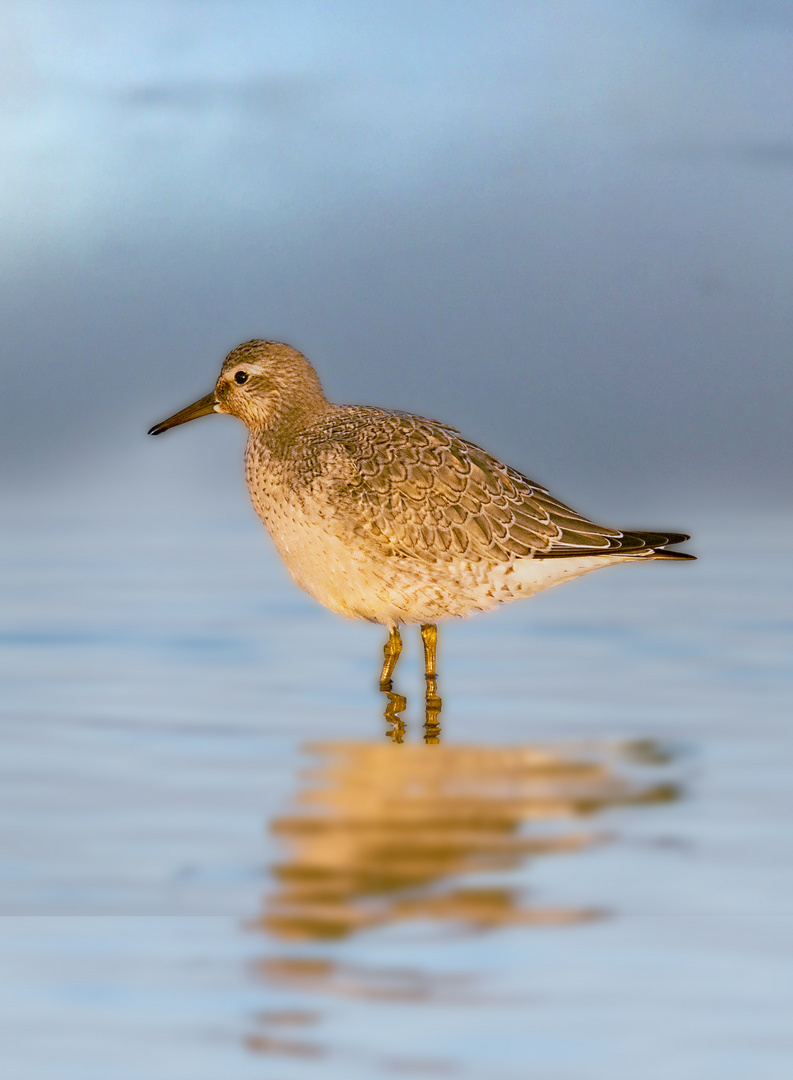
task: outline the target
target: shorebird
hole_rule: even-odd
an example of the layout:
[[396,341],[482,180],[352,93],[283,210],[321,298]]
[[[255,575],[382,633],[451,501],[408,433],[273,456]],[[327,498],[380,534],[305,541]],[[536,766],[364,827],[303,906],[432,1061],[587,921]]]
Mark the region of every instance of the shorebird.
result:
[[595,524],[553,497],[547,490],[462,437],[456,429],[424,417],[372,407],[332,404],[326,400],[314,368],[301,353],[283,343],[254,339],[228,353],[213,392],[150,429],[152,436],[211,412],[232,414],[247,424],[246,477],[253,504],[296,583],[326,607],[343,616],[380,623],[389,630],[379,687],[388,693],[401,648],[400,625],[419,624],[424,647],[428,707],[436,698],[436,648],[438,620],[493,608],[614,563],[650,560],[692,560],[692,555],[667,548],[690,538],[686,534],[611,528]]

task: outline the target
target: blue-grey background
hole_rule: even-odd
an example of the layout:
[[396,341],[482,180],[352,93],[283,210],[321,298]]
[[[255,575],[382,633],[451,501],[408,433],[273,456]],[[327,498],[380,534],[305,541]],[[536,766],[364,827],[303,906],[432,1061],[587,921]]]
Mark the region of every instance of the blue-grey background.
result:
[[[11,2],[0,2],[0,463],[0,1024],[14,1080],[98,1080],[438,1076],[508,1080],[789,1078],[793,909],[790,432],[793,253],[793,6],[783,0],[475,0],[471,2]],[[329,397],[424,412],[452,424],[584,512],[611,524],[691,530],[698,563],[624,567],[440,631],[441,746],[422,745],[419,645],[409,637],[396,684],[408,697],[408,750],[387,742],[377,679],[381,631],[335,618],[292,586],[248,505],[240,462],[245,431],[228,417],[209,418],[154,440],[145,429],[210,390],[225,352],[253,335],[286,339],[313,359]]]
[[209,390],[223,355],[241,340],[260,335],[288,340],[314,359],[330,397],[422,411],[449,421],[594,514],[663,494],[674,518],[676,503],[761,505],[784,497],[790,465],[793,119],[793,7],[770,0],[507,2],[252,2],[31,3],[2,4],[2,421],[4,484],[25,488],[94,482],[100,459],[126,491],[160,487],[159,470],[185,486],[206,475],[228,492],[230,421],[151,448],[139,436],[149,423]]

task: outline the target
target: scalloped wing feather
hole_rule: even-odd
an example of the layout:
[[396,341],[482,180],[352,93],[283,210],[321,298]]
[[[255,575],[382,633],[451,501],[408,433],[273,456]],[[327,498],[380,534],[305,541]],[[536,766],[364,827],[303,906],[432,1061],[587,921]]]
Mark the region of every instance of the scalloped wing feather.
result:
[[350,407],[340,411],[333,442],[349,456],[343,484],[337,495],[339,508],[386,553],[427,562],[460,560],[510,562],[516,558],[590,554],[649,555],[653,549],[637,534],[629,534],[591,522],[551,496],[548,491],[462,438],[456,430],[430,419],[374,409]]

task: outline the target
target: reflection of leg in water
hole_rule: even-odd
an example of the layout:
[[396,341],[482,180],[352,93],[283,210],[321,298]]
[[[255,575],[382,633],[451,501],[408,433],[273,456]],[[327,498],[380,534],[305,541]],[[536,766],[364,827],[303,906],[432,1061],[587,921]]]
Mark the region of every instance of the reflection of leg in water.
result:
[[435,624],[425,624],[420,627],[424,646],[426,685],[426,700],[425,743],[439,743],[440,727],[438,719],[442,704],[441,699],[437,696],[436,663],[437,628]]
[[397,627],[392,627],[389,638],[384,648],[384,663],[380,679],[380,689],[388,692],[391,688],[391,678],[402,649],[402,644],[400,635]]
[[386,736],[395,742],[402,743],[405,731],[405,724],[399,714],[405,710],[406,706],[406,701],[405,697],[390,690],[385,691],[388,700],[388,704],[384,713],[385,719],[393,726],[386,731]]

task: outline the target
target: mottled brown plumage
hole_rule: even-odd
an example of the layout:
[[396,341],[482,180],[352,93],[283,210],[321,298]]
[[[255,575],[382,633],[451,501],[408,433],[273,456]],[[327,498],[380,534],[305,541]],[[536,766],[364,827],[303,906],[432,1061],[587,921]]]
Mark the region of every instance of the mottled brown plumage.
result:
[[552,497],[548,491],[463,438],[452,428],[427,418],[372,408],[348,406],[334,408],[330,416],[323,415],[318,425],[308,428],[290,456],[290,481],[299,486],[308,478],[334,477],[333,497],[337,505],[359,521],[362,530],[375,538],[388,556],[450,563],[459,558],[504,563],[527,556],[544,557],[584,554],[648,554],[648,549],[688,538],[679,534],[629,533],[595,524]]
[[235,414],[250,427],[245,469],[253,503],[297,583],[333,611],[395,627],[402,623],[433,624],[441,618],[464,615],[530,594],[602,566],[637,559],[689,559],[693,557],[664,547],[688,538],[682,534],[621,530],[595,524],[551,496],[548,491],[461,437],[455,429],[426,418],[369,407],[330,405],[312,367],[300,353],[281,343],[254,340],[241,345],[227,356],[214,392],[151,430],[153,434],[213,411]]

